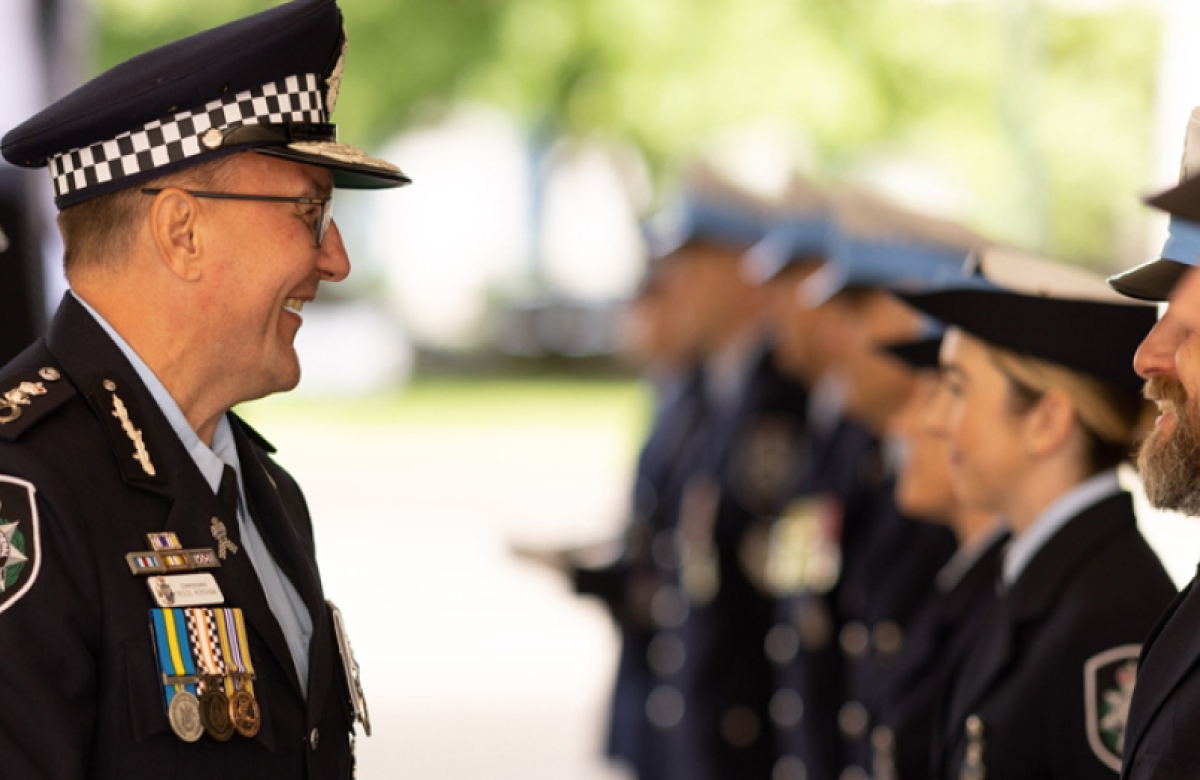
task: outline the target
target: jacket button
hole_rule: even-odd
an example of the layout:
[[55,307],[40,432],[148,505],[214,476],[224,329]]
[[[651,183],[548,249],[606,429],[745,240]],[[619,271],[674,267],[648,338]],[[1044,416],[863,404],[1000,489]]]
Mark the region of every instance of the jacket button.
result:
[[309,739],[311,750],[316,751],[318,747],[319,739],[319,730],[315,727],[310,731]]

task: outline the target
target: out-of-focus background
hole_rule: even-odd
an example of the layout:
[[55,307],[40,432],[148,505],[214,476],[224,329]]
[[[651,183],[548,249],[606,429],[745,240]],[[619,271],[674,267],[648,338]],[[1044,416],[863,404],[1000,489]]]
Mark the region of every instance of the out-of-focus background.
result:
[[[817,178],[862,176],[1005,241],[1105,272],[1153,257],[1164,227],[1138,198],[1175,180],[1186,113],[1200,101],[1200,3],[1181,0],[341,0],[351,45],[337,120],[343,138],[399,163],[416,183],[400,191],[339,194],[335,214],[356,266],[353,275],[306,309],[298,343],[306,375],[296,393],[251,404],[242,411],[273,443],[310,496],[327,593],[342,606],[362,664],[376,733],[360,745],[360,776],[453,779],[620,778],[601,758],[602,729],[616,651],[615,633],[600,606],[574,598],[556,576],[515,560],[510,546],[581,543],[614,536],[624,524],[633,462],[650,413],[650,395],[616,357],[620,302],[635,289],[646,263],[637,220],[660,205],[688,155],[714,143],[765,180],[780,174],[783,159],[802,159]],[[1,0],[0,67],[6,75],[0,134],[100,70],[148,48],[273,5],[272,0]],[[63,291],[48,177],[0,167],[0,214],[11,240],[0,303],[11,313],[24,306],[32,333]],[[1146,531],[1180,582],[1191,576],[1200,544],[1200,525],[1146,512]]]

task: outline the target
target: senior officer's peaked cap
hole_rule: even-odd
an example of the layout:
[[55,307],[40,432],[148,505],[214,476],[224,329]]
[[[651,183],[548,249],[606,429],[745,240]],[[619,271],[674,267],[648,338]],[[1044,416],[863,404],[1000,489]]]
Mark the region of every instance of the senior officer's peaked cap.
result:
[[845,288],[877,287],[897,291],[922,291],[954,283],[970,284],[970,275],[964,271],[964,264],[971,252],[987,243],[983,236],[956,222],[912,211],[865,188],[846,186],[839,189],[832,198],[832,225],[828,233],[827,264],[805,282],[801,291],[803,302],[810,306],[818,305]]
[[1190,115],[1186,131],[1181,169],[1180,184],[1175,188],[1152,198],[1148,202],[1170,213],[1169,234],[1160,257],[1109,278],[1109,285],[1124,295],[1142,300],[1165,301],[1181,277],[1200,261],[1200,225],[1194,224],[1200,221],[1200,108],[1195,108]]
[[49,167],[59,209],[234,153],[252,151],[331,169],[335,186],[351,188],[399,187],[411,181],[396,166],[336,140],[336,127],[330,122],[340,88],[346,48],[342,16],[335,0],[297,0],[148,51],[108,70],[7,133],[0,143],[5,160],[23,167]]
[[990,344],[1078,371],[1133,393],[1139,392],[1143,382],[1133,370],[1133,357],[1141,342],[1157,321],[1157,307],[1123,298],[1108,288],[1103,278],[1085,271],[1005,248],[991,247],[974,255],[975,272],[995,287],[950,287],[931,292],[899,295],[910,305],[950,326],[954,326]]

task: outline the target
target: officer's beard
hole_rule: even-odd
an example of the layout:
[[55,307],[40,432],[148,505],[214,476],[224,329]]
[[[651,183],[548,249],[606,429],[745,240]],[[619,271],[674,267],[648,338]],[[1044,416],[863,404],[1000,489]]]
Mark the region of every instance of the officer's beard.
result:
[[1148,398],[1173,401],[1176,420],[1173,429],[1165,432],[1155,428],[1146,438],[1139,449],[1137,463],[1148,500],[1155,508],[1178,511],[1190,515],[1200,515],[1200,412],[1177,379],[1166,377],[1157,377],[1147,381],[1146,394]]

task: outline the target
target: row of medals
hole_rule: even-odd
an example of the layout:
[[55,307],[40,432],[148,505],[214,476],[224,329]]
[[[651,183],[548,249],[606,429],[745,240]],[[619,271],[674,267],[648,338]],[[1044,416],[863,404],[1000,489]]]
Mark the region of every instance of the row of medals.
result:
[[248,690],[238,689],[228,696],[224,693],[224,678],[220,676],[205,676],[196,679],[203,683],[204,692],[198,697],[180,687],[172,699],[168,709],[168,717],[174,733],[181,739],[188,742],[196,742],[205,732],[218,741],[227,741],[236,733],[248,738],[255,737],[261,726],[261,714],[256,700]]

